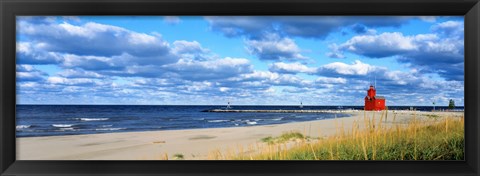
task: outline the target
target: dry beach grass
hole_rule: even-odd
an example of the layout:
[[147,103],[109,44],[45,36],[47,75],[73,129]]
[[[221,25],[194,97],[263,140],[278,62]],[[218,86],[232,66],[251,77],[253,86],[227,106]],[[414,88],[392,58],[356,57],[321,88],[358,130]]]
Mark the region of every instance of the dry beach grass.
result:
[[[412,115],[413,119],[406,124],[384,125],[385,112],[377,120],[374,116],[371,118],[365,117],[364,120],[365,129],[359,130],[359,123],[354,122],[350,131],[346,132],[344,125],[339,128],[341,132],[326,138],[312,141],[304,135],[297,135],[296,140],[292,141],[295,144],[288,146],[285,142],[273,143],[269,143],[269,147],[257,148],[258,153],[249,155],[231,156],[227,159],[260,160],[464,160],[464,117],[452,117],[448,116],[444,117],[427,115],[429,117],[434,119],[417,119],[415,114]],[[395,115],[393,121],[395,124]]]

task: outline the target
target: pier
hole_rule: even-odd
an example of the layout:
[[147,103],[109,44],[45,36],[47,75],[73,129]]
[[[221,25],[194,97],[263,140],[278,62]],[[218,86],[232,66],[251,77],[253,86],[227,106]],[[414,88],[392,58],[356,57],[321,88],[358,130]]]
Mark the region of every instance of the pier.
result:
[[225,109],[213,109],[209,110],[205,110],[201,112],[209,112],[228,113],[347,113],[355,111],[358,111],[356,110],[280,110],[282,109],[276,110],[243,110]]

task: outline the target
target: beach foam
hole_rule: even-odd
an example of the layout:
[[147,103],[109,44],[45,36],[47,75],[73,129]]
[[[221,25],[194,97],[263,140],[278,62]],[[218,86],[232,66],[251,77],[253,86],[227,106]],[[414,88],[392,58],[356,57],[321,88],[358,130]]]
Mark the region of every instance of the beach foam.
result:
[[78,118],[79,120],[84,121],[105,121],[110,119],[108,118]]
[[59,128],[58,132],[59,131],[75,131],[75,129],[73,128],[69,127],[67,128]]
[[208,122],[214,123],[227,122],[231,120],[210,120]]
[[97,131],[115,131],[120,130],[124,130],[127,128],[100,128],[98,129],[94,129]]
[[68,128],[74,126],[74,124],[54,124],[51,126],[55,127],[60,128]]
[[24,129],[29,128],[32,126],[30,125],[17,125],[16,127],[17,131],[19,129]]

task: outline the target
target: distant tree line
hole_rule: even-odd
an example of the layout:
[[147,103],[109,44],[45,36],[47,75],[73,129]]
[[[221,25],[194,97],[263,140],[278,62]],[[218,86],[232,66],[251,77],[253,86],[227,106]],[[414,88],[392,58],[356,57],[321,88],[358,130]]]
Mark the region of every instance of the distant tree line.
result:
[[450,109],[454,109],[455,107],[455,102],[452,98],[451,100],[450,98],[448,108]]

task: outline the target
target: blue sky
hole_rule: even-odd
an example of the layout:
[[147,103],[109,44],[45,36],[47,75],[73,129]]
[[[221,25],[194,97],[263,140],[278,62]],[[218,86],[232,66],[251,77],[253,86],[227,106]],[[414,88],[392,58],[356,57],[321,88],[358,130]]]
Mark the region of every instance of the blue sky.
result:
[[448,100],[453,98],[458,106],[464,104],[464,28],[463,17],[433,16],[424,17],[378,16],[209,16],[122,16],[38,17],[19,16],[17,22],[17,104],[102,104],[213,105],[224,104],[228,101],[238,105],[298,105],[301,101],[305,105],[362,105],[368,86],[376,81],[377,94],[387,97],[387,105],[432,105],[432,101],[439,105],[448,105]]

